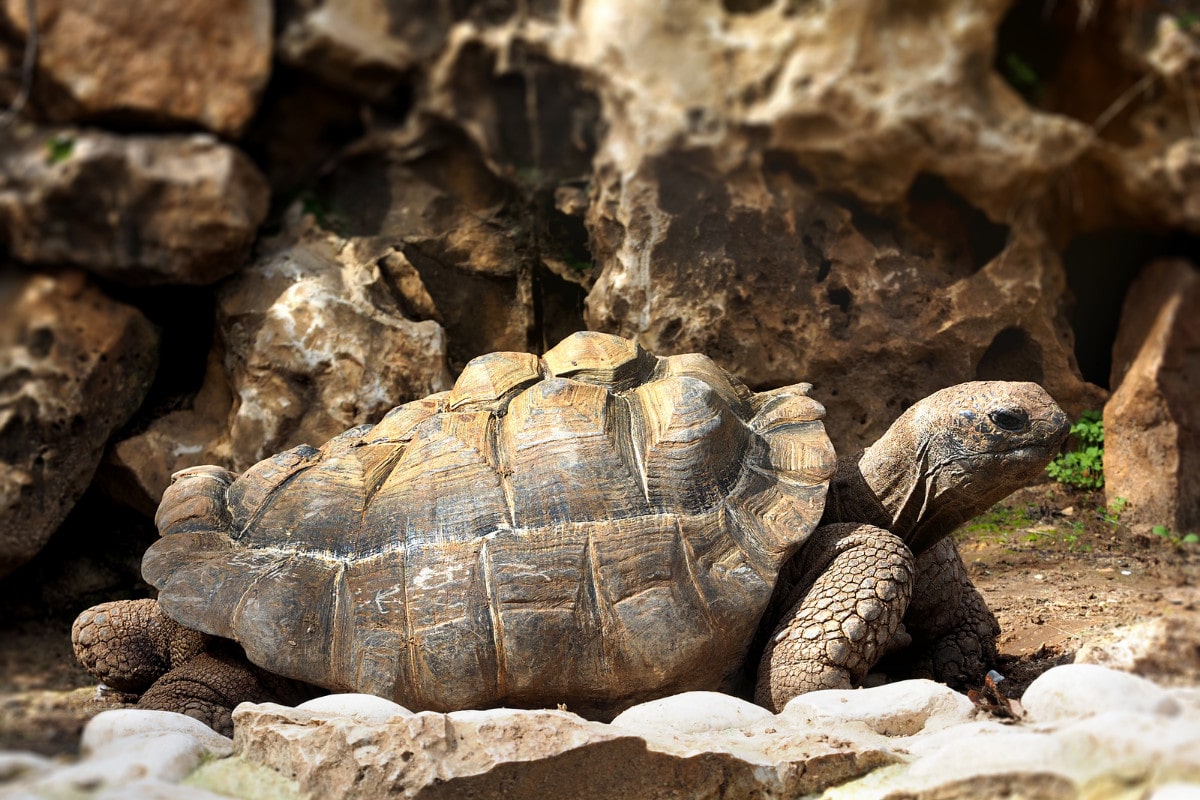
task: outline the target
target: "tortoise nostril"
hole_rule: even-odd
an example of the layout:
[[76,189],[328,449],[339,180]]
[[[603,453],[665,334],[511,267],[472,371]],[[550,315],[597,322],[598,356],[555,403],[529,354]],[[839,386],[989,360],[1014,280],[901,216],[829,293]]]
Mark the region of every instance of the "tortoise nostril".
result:
[[989,417],[996,426],[1008,432],[1023,432],[1029,428],[1029,421],[1028,414],[1020,409],[1002,409],[990,412]]

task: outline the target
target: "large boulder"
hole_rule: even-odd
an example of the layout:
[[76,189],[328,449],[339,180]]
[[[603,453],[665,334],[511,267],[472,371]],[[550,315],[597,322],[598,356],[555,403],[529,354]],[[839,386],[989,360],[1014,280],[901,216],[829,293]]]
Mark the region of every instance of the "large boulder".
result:
[[0,577],[33,557],[63,520],[91,481],[110,435],[136,411],[155,375],[157,340],[152,326],[136,309],[111,300],[81,273],[0,275],[0,427]]
[[244,263],[267,211],[268,192],[265,180],[250,160],[236,149],[208,135],[120,136],[95,130],[49,129],[21,125],[0,131],[0,242],[19,260],[34,264],[73,264],[103,277],[126,284],[208,284],[232,273]]
[[[85,0],[37,0],[38,91],[34,102],[42,116],[55,122],[116,121],[168,126],[199,125],[226,136],[236,136],[250,120],[271,71],[273,12],[271,0],[158,0],[151,11],[136,3],[98,3]],[[25,0],[6,0],[0,7],[0,19],[21,36],[29,35]]]
[[1112,383],[1117,389],[1104,408],[1104,469],[1106,494],[1110,505],[1121,498],[1128,502],[1121,521],[1146,527],[1161,525],[1176,533],[1200,532],[1200,404],[1197,400],[1200,377],[1200,269],[1184,260],[1162,260],[1151,263],[1142,271],[1126,295],[1120,330],[1115,344]]
[[317,445],[349,428],[378,421],[393,406],[451,387],[452,379],[446,365],[446,333],[437,321],[412,319],[408,314],[414,301],[406,298],[422,291],[418,282],[404,286],[390,282],[376,259],[317,227],[311,217],[299,218],[295,208],[288,229],[264,245],[262,255],[218,291],[217,334],[203,386],[189,406],[157,418],[143,432],[115,444],[110,461],[130,490],[124,499],[151,514],[174,471],[199,464],[223,464],[239,471],[272,454],[302,443]]

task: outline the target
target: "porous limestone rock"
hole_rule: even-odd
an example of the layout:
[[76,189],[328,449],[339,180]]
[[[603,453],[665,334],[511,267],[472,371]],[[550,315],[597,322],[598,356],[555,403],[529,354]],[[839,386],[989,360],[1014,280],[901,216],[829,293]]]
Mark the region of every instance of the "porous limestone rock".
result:
[[27,274],[0,274],[0,423],[0,577],[34,556],[55,530],[92,479],[109,436],[136,411],[154,377],[158,342],[152,326],[137,309],[112,301],[81,273]]
[[[252,116],[271,69],[273,12],[270,0],[159,0],[151,10],[134,3],[95,3],[84,0],[37,0],[38,83],[48,88],[35,93],[34,102],[42,116],[56,122],[135,119],[144,124],[198,124],[225,136],[237,136]],[[25,0],[6,0],[0,8],[2,19],[22,37],[28,34]]]
[[0,131],[0,241],[16,259],[33,264],[73,264],[116,282],[132,284],[208,284],[226,276],[242,266],[268,208],[268,187],[255,166],[241,152],[209,135],[120,136],[95,130],[36,128],[20,124]]
[[1167,690],[1144,678],[1092,664],[1067,664],[1048,671],[1034,680],[1022,695],[1021,702],[1030,719],[1036,722],[1058,722],[1071,719],[1081,719],[1106,712],[1137,713],[1166,717],[1180,715],[1182,707]]
[[141,507],[153,508],[174,471],[199,464],[224,464],[240,470],[271,454],[304,443],[317,445],[354,426],[376,422],[395,405],[449,388],[453,383],[446,366],[446,333],[436,321],[412,321],[399,289],[387,280],[375,260],[346,241],[320,230],[294,208],[286,231],[263,246],[263,255],[219,289],[216,326],[221,343],[210,362],[205,383],[192,406],[157,419],[146,431],[116,444],[111,461],[129,474],[141,493]]
[[1159,685],[1174,686],[1200,686],[1200,621],[1192,611],[1183,611],[1172,616],[1153,618],[1118,628],[1084,643],[1075,654],[1074,664],[1093,664],[1132,673],[1152,680]]
[[650,735],[586,720],[568,712],[503,709],[441,713],[427,712],[393,718],[385,723],[368,724],[331,712],[302,711],[269,704],[243,704],[234,713],[237,760],[252,766],[266,766],[295,780],[301,797],[414,797],[442,793],[447,796],[512,797],[646,798],[791,797],[845,781],[898,758],[883,747],[820,733],[756,728],[694,736]]
[[281,60],[313,72],[331,85],[351,90],[373,100],[384,100],[396,89],[408,72],[440,51],[453,19],[453,8],[448,4],[398,3],[379,0],[307,0],[284,5],[278,47]]
[[81,759],[75,763],[48,770],[44,764],[26,763],[24,772],[9,776],[0,775],[0,795],[27,798],[80,797],[180,800],[216,800],[217,795],[178,784],[205,760],[230,755],[233,743],[201,723],[182,714],[134,709],[120,709],[103,712],[92,719],[85,728],[81,743]]
[[367,137],[347,150],[320,186],[321,207],[316,218],[325,226],[354,241],[363,258],[372,258],[386,281],[397,288],[397,299],[415,319],[432,319],[444,325],[449,336],[451,365],[458,370],[473,357],[495,350],[528,351],[532,347],[533,305],[530,260],[524,255],[529,233],[518,217],[511,184],[489,171],[476,147],[455,130],[415,124],[399,132]]
[[[414,714],[384,700],[336,694],[291,708],[270,704],[242,704],[235,712],[234,746],[189,718],[161,712],[105,712],[88,727],[81,761],[65,765],[26,754],[0,754],[0,794],[12,789],[21,797],[118,797],[210,800],[210,794],[251,799],[453,797],[705,798],[779,800],[801,796],[848,800],[1025,797],[1052,800],[1086,797],[1191,798],[1200,788],[1200,720],[1193,714],[1139,701],[1140,689],[1123,705],[1124,692],[1140,679],[1098,667],[1057,667],[1040,678],[1057,687],[1054,714],[1003,722],[969,710],[971,702],[925,680],[844,692],[817,692],[803,714],[796,700],[782,714],[742,713],[744,701],[711,693],[689,693],[632,707],[621,724],[592,723],[566,711],[501,709]],[[705,725],[695,711],[706,703],[716,712],[714,724]],[[198,752],[205,762],[177,784],[182,766],[194,762]],[[156,752],[172,760],[145,764]]]
[[1149,263],[1131,286],[1125,298],[1121,324],[1113,353],[1113,395],[1104,408],[1104,472],[1106,498],[1111,505],[1118,497],[1128,501],[1122,512],[1122,522],[1146,527],[1160,525],[1179,535],[1200,531],[1200,404],[1197,400],[1200,377],[1200,271],[1187,260],[1162,260]]

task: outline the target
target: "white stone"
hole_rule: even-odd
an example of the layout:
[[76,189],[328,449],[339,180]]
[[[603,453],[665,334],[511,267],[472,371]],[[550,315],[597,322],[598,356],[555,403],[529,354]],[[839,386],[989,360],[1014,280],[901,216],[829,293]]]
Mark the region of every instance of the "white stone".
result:
[[1042,674],[1026,690],[1020,701],[1033,722],[1049,722],[1079,719],[1108,711],[1128,711],[1164,716],[1181,714],[1182,706],[1166,690],[1143,678],[1098,666],[1085,664],[1069,664],[1056,667]]
[[60,797],[133,798],[137,800],[206,800],[215,796],[206,792],[174,786],[196,768],[204,758],[230,755],[234,749],[231,740],[217,734],[195,719],[176,713],[136,709],[118,709],[101,712],[85,726],[81,743],[82,758],[74,764],[44,770],[19,781],[12,789],[15,797]]
[[804,728],[822,728],[849,723],[859,723],[884,736],[910,736],[924,730],[933,731],[974,719],[976,712],[974,705],[967,697],[942,684],[927,679],[913,679],[866,689],[848,690],[823,690],[796,696],[786,706],[779,716],[790,724]]
[[744,727],[751,723],[771,719],[775,716],[764,708],[736,697],[718,692],[694,691],[639,704],[627,709],[611,721],[610,725],[644,735],[654,733],[674,735],[688,735]]
[[326,695],[298,704],[297,709],[322,713],[338,714],[360,722],[373,722],[384,723],[396,716],[412,716],[412,711],[397,703],[374,695],[359,693],[343,693]]
[[1167,783],[1156,788],[1145,800],[1200,800],[1200,782],[1186,783]]
[[200,721],[183,714],[165,711],[127,708],[107,710],[97,715],[84,727],[81,742],[81,751],[85,756],[113,750],[128,748],[132,739],[139,737],[151,737],[167,734],[178,734],[192,738],[201,746],[215,755],[223,756],[232,752],[232,742],[229,738],[222,736]]
[[47,772],[53,768],[54,762],[50,759],[31,752],[15,751],[0,752],[0,785],[9,782],[36,776]]

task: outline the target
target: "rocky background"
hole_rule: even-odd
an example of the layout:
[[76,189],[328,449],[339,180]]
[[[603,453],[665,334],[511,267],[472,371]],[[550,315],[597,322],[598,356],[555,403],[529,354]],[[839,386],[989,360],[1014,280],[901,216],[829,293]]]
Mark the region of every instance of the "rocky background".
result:
[[[0,4],[0,101],[10,107],[0,131],[0,572],[46,593],[47,573],[76,560],[69,594],[110,593],[123,574],[94,553],[136,555],[154,534],[149,518],[172,471],[208,462],[238,469],[302,441],[315,444],[409,399],[444,389],[472,356],[499,349],[539,351],[583,327],[634,337],[660,354],[702,350],[757,389],[808,379],[829,409],[828,428],[844,453],[870,441],[913,400],[961,379],[1036,379],[1073,415],[1104,407],[1110,496],[1128,500],[1128,521],[1183,531],[1200,528],[1200,402],[1200,192],[1200,14],[1188,2],[947,0],[893,5],[794,0],[608,1],[163,0],[153,8],[64,0],[6,0]],[[58,530],[59,552],[28,566]]]
[[410,399],[446,388],[469,358],[496,349],[540,351],[584,327],[635,337],[657,354],[703,351],[758,390],[806,379],[829,409],[828,428],[843,453],[870,441],[913,400],[963,379],[1038,380],[1072,415],[1103,408],[1109,496],[1127,499],[1126,522],[1200,530],[1200,4],[1149,0],[947,0],[892,5],[808,0],[405,2],[401,0],[162,0],[156,4],[2,0],[0,14],[0,143],[0,576],[8,608],[75,609],[128,589],[143,547],[153,538],[152,511],[173,470],[210,462],[238,469],[299,442],[318,443]]

